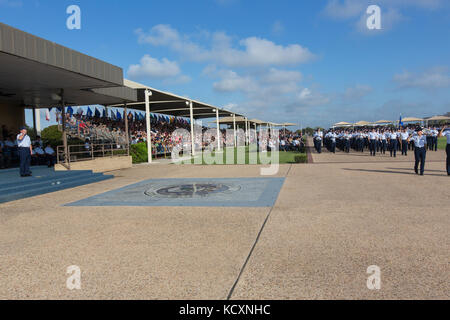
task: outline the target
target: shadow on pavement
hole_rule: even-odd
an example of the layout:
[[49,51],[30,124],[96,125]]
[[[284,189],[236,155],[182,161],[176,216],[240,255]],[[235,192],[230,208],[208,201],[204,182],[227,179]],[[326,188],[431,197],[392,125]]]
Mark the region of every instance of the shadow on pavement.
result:
[[[409,168],[387,168],[385,169],[401,170],[408,170],[408,171],[412,169]],[[440,172],[444,173],[447,171],[441,170],[425,170],[428,172]]]
[[[416,175],[413,169],[404,169],[403,168],[400,170],[410,170],[411,172],[398,171],[388,170],[383,170],[363,169],[359,169],[343,168],[343,170],[352,171],[368,172],[379,173],[399,174],[408,175]],[[427,174],[427,170],[426,169],[424,175],[429,176],[443,176],[445,175],[439,174]]]

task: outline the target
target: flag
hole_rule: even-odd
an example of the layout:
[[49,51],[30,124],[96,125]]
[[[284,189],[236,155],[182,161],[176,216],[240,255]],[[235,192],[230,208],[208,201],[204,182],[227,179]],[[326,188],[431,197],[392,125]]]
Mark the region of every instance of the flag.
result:
[[67,108],[67,112],[71,117],[73,115],[74,111],[72,107],[70,106],[68,107]]
[[82,116],[84,112],[82,108],[80,107],[78,107],[77,112],[77,114],[81,116],[81,114]]
[[94,112],[95,116],[95,117],[99,118],[101,115],[100,111],[96,108],[98,107],[95,108],[95,114]]
[[104,108],[102,113],[102,117],[104,118],[108,117],[107,116],[106,108]]
[[111,118],[112,120],[116,120],[116,115],[114,111],[112,109],[111,112]]
[[402,119],[402,115],[400,115],[399,123],[399,127],[402,127],[403,125]]
[[46,121],[50,121],[50,108],[48,110],[47,108],[45,114],[46,116]]
[[118,109],[116,112],[116,119],[120,121],[122,118],[121,114]]
[[91,109],[89,108],[91,107],[88,107],[86,115],[87,117],[91,118],[93,114]]

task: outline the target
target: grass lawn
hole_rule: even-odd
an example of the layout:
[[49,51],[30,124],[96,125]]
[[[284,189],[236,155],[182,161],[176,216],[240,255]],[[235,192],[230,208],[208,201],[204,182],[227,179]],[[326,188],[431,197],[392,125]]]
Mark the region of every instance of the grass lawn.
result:
[[[272,160],[272,153],[270,152],[259,154],[261,153],[252,152],[251,157],[250,156],[249,148],[245,146],[245,161],[243,156],[238,157],[237,152],[235,152],[237,148],[227,148],[221,152],[216,155],[220,158],[218,159],[222,159],[222,163],[218,162],[219,163],[213,163],[206,161],[204,154],[201,163],[198,155],[196,160],[193,159],[185,161],[182,163],[201,164],[263,164],[276,163],[276,155]],[[295,158],[300,156],[300,163],[307,163],[307,158],[306,153],[292,152],[287,152],[280,151],[278,154],[278,163],[283,164],[296,163]],[[216,154],[214,151],[210,157],[214,157]],[[273,162],[268,162],[269,158]]]
[[447,142],[446,137],[441,137],[439,138],[438,139],[438,149],[446,150],[446,146]]

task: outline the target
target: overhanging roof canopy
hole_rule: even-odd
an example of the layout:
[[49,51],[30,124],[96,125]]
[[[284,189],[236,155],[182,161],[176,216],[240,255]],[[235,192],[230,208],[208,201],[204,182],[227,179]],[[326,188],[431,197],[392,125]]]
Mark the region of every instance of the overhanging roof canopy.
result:
[[418,118],[412,117],[409,117],[402,119],[402,122],[419,122],[424,120],[420,118]]
[[[61,89],[64,89],[64,97],[67,105],[103,104],[112,103],[119,103],[125,101],[135,101],[137,95],[133,90],[123,87],[123,72],[120,68],[41,38],[32,35],[4,24],[0,23],[0,101],[11,105],[39,107],[60,105],[60,99]],[[104,87],[109,89],[103,91]]]
[[[234,121],[237,124],[241,124],[246,122],[246,118],[241,116],[236,116],[233,122],[233,116],[229,116],[231,117],[224,117],[219,119],[219,123],[222,124],[233,125]],[[211,123],[216,123],[216,121],[212,121]],[[248,119],[247,121],[249,121]]]
[[252,119],[248,121],[252,122],[250,123],[254,123],[259,125],[267,123],[263,121],[258,119]]
[[366,126],[370,124],[369,122],[365,121],[360,121],[354,124],[356,126]]
[[350,126],[353,124],[346,122],[340,122],[333,125],[336,127],[341,126]]
[[373,123],[378,124],[387,124],[392,123],[392,121],[386,120],[380,120]]
[[[193,105],[193,114],[194,118],[199,119],[211,118],[216,117],[216,109],[217,109],[220,117],[229,116],[233,114],[233,112],[221,109],[217,107],[181,96],[155,89],[133,81],[125,79],[124,81],[124,85],[137,91],[137,102],[127,104],[127,107],[134,109],[145,111],[145,90],[147,89],[151,91],[151,96],[149,97],[150,103],[150,113],[158,113],[180,117],[190,117],[190,111],[189,104],[186,102],[192,101]],[[109,106],[113,107],[123,107],[123,104],[116,104]]]
[[450,117],[444,116],[435,116],[433,117],[425,120],[430,121],[435,121],[450,120]]

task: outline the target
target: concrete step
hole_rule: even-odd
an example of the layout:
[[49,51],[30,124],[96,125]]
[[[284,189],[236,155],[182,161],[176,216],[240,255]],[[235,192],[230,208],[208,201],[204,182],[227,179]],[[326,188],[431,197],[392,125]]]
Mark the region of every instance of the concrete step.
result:
[[33,183],[48,181],[56,179],[62,179],[68,177],[73,177],[92,174],[91,170],[64,171],[53,171],[52,169],[48,169],[51,171],[43,171],[39,168],[36,169],[32,167],[33,175],[32,177],[27,177],[23,178],[19,177],[19,173],[17,169],[15,170],[14,175],[10,174],[5,175],[6,171],[0,171],[0,180],[2,180],[0,184],[0,190],[15,186],[22,186],[29,185]]
[[102,181],[107,180],[114,177],[111,175],[104,175],[100,173],[98,174],[83,175],[78,177],[74,176],[70,177],[69,179],[65,179],[58,184],[49,184],[45,182],[40,185],[35,185],[25,190],[22,190],[7,194],[2,192],[0,194],[0,203],[3,203],[16,200],[62,190]]

